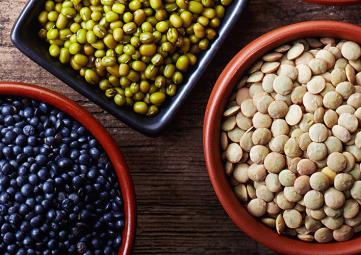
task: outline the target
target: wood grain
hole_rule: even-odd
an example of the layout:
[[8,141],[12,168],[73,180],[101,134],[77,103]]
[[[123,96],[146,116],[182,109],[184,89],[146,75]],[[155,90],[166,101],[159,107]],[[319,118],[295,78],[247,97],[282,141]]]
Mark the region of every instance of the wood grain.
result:
[[298,21],[328,19],[360,23],[361,19],[361,6],[335,7],[328,7],[303,3],[301,0],[250,0],[249,5],[223,46],[223,50],[219,53],[177,117],[162,137],[154,139],[146,137],[134,131],[80,95],[21,54],[11,43],[9,34],[13,23],[25,4],[27,0],[0,0],[0,80],[30,82],[55,90],[76,101],[90,111],[106,127],[116,140],[128,161],[136,188],[138,211],[138,226],[134,254],[274,254],[243,234],[230,220],[219,203],[210,184],[204,162],[202,147],[202,127],[203,115],[209,94],[218,75],[233,55],[254,38],[274,28]]

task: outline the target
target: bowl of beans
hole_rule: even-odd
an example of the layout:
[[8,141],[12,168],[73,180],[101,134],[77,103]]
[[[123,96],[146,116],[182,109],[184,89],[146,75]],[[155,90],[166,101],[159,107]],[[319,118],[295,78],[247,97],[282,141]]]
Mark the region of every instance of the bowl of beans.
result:
[[126,163],[115,142],[100,123],[80,106],[58,94],[34,85],[15,83],[0,83],[0,132],[1,136],[0,147],[0,219],[1,225],[0,254],[131,254],[135,225],[135,201],[133,187]]
[[240,51],[227,66],[219,78],[209,100],[205,116],[203,135],[205,159],[211,181],[219,200],[230,217],[238,227],[254,239],[276,251],[285,254],[355,254],[361,251],[359,244],[361,224],[360,195],[361,176],[360,167],[361,153],[360,134],[361,112],[361,27],[346,23],[331,21],[310,21],[290,25],[274,30],[256,39]]
[[12,33],[12,40],[19,49],[30,58],[73,88],[96,103],[128,125],[148,135],[158,135],[171,120],[200,78],[240,15],[246,4],[246,0],[179,0],[175,1],[147,0],[116,1],[112,0],[63,0],[59,1],[49,0],[30,0],[14,26]]

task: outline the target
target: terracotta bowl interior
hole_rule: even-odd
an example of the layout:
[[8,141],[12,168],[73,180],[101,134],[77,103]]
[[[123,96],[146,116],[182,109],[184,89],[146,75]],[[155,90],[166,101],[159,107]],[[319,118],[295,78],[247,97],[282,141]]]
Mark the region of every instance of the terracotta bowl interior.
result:
[[351,40],[361,43],[361,27],[351,24],[332,21],[309,21],[286,26],[272,31],[260,37],[249,44],[238,53],[225,68],[216,83],[209,100],[205,115],[203,135],[205,159],[210,179],[219,200],[230,217],[237,226],[251,237],[266,246],[279,253],[304,255],[335,254],[341,255],[357,253],[361,252],[361,237],[357,237],[347,242],[323,244],[309,243],[279,235],[250,215],[237,199],[232,190],[225,175],[221,157],[220,144],[219,140],[220,136],[220,125],[222,117],[222,113],[230,95],[243,73],[258,59],[263,55],[276,47],[293,40],[302,38],[313,37],[321,37],[328,36],[342,39]]
[[125,217],[125,226],[122,235],[122,243],[118,253],[120,255],[126,255],[131,254],[135,231],[136,215],[135,196],[132,182],[127,165],[116,143],[103,126],[88,112],[74,102],[54,92],[34,85],[19,83],[2,82],[0,85],[0,95],[4,95],[26,97],[45,102],[66,113],[87,128],[90,133],[96,138],[106,152],[113,165],[113,167],[116,173],[121,190],[123,201]]

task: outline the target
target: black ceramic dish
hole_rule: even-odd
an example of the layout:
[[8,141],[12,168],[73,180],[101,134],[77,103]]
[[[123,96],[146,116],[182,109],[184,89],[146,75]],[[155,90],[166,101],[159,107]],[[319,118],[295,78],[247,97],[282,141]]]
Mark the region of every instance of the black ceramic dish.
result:
[[209,49],[201,55],[197,64],[194,68],[189,71],[184,84],[180,86],[176,95],[163,105],[159,114],[152,118],[141,116],[133,113],[131,109],[118,107],[110,100],[103,95],[96,86],[92,86],[86,83],[80,75],[70,67],[62,64],[56,59],[51,57],[48,52],[49,45],[43,40],[38,37],[38,31],[40,28],[38,21],[38,15],[44,7],[45,0],[30,0],[16,22],[11,33],[11,38],[16,47],[31,59],[77,91],[90,99],[131,127],[149,136],[157,136],[166,126],[172,119],[197,83],[219,49],[246,5],[247,0],[235,0],[227,9],[226,15],[218,32],[218,36]]

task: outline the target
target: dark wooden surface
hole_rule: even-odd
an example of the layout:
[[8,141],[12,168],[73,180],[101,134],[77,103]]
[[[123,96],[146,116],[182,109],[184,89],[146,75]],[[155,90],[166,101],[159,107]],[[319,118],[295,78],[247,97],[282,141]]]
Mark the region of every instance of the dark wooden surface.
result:
[[249,5],[223,46],[222,53],[218,54],[208,70],[168,130],[162,137],[154,139],[146,137],[134,131],[83,97],[25,57],[11,44],[9,36],[12,25],[25,4],[27,0],[0,0],[0,80],[29,82],[53,89],[76,101],[87,109],[104,125],[117,141],[127,160],[134,180],[137,198],[138,216],[137,235],[133,254],[273,254],[269,250],[249,238],[234,225],[223,210],[216,197],[209,181],[203,158],[202,141],[202,127],[203,115],[209,94],[216,79],[222,69],[235,53],[254,38],[276,27],[300,21],[320,19],[328,19],[360,23],[361,19],[361,6],[333,7],[305,4],[300,0],[250,0]]

